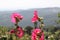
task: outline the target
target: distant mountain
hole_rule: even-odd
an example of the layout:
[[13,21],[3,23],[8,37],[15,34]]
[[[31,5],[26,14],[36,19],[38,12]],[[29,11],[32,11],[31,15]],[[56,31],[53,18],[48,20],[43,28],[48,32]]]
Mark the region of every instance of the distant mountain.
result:
[[[56,20],[58,19],[57,15],[59,11],[60,13],[60,8],[55,7],[53,8],[38,8],[26,10],[21,10],[9,11],[0,11],[0,25],[7,26],[14,26],[14,25],[11,21],[11,17],[10,17],[13,12],[18,12],[25,17],[23,19],[21,22],[19,22],[20,27],[21,26],[25,26],[29,25],[33,26],[33,22],[32,24],[31,19],[33,17],[33,13],[35,9],[38,11],[38,15],[41,17],[44,17],[44,22],[46,26],[49,25],[57,25],[55,21]],[[59,24],[59,26],[60,26],[60,25]]]

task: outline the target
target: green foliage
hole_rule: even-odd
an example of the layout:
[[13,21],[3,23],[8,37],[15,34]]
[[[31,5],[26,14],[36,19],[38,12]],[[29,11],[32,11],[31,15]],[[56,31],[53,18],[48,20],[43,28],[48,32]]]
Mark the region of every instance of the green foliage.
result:
[[47,28],[49,32],[54,33],[55,31],[55,27],[54,26],[50,26]]
[[33,28],[34,27],[28,26],[26,27],[25,28],[25,32],[30,35],[31,35],[31,32]]
[[58,25],[60,22],[60,13],[58,13],[58,20],[56,22]]
[[58,20],[54,21],[58,24],[60,23],[60,20]]
[[60,13],[58,13],[58,17],[60,18]]
[[[16,37],[14,34],[10,35],[8,31],[9,29],[9,28],[1,26],[0,27],[0,36],[3,40],[4,38],[3,39],[4,35],[6,39],[7,37],[7,40],[16,40]],[[56,40],[60,38],[59,34],[60,36],[60,30],[54,32],[56,34],[52,34],[52,33],[54,30],[55,28],[52,26],[49,27],[50,32],[46,32],[44,29],[45,40],[46,40],[46,36],[51,37],[47,40]],[[31,40],[31,35],[27,34],[26,32],[25,35],[21,38],[17,38],[19,40]],[[29,29],[28,26],[23,30],[25,30]],[[50,36],[54,35],[53,36],[53,37]],[[32,28],[31,27],[31,29],[32,29]],[[2,31],[3,31],[3,32],[2,33]],[[8,32],[8,33],[7,34],[7,32]]]

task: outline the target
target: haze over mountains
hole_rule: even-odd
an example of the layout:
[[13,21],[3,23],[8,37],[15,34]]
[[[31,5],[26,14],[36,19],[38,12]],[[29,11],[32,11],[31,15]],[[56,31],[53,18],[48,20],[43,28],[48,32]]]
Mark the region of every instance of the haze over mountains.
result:
[[[60,8],[55,7],[53,8],[38,8],[26,10],[21,10],[9,11],[0,11],[0,25],[5,26],[14,26],[14,25],[11,21],[11,14],[14,12],[18,12],[25,17],[23,19],[21,22],[19,22],[20,27],[21,26],[29,26],[27,25],[33,26],[33,22],[32,24],[31,19],[33,17],[33,13],[35,9],[38,11],[38,15],[41,17],[44,17],[44,23],[46,26],[49,25],[57,25],[57,23],[55,22],[58,18],[57,14],[58,14],[59,11],[60,13]],[[58,26],[60,26],[59,24]]]

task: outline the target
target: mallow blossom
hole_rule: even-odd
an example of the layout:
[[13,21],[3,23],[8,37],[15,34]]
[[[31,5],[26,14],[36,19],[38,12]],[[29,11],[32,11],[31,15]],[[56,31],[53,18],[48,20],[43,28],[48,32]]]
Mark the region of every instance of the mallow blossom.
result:
[[16,12],[14,12],[11,16],[11,21],[15,24],[24,18],[23,17],[23,16]]
[[42,29],[37,28],[32,31],[31,39],[34,40],[44,40],[44,33],[40,30]]
[[23,19],[23,16],[16,12],[14,12],[11,16],[11,21],[15,24],[16,28],[11,30],[10,32],[11,34],[14,33],[17,37],[21,38],[24,34],[23,29],[22,28],[18,26],[18,22],[21,22],[19,21]]
[[10,32],[10,34],[14,34],[13,33],[18,37],[21,38],[24,34],[24,32],[21,27],[18,26],[15,31],[13,28]]
[[34,13],[32,20],[33,23],[37,21],[38,21],[38,17],[37,13],[38,15],[37,10],[35,10]]
[[10,34],[15,33],[14,29],[12,29],[11,31],[10,29]]
[[20,39],[24,34],[24,32],[21,27],[18,26],[17,28],[16,37],[17,35]]

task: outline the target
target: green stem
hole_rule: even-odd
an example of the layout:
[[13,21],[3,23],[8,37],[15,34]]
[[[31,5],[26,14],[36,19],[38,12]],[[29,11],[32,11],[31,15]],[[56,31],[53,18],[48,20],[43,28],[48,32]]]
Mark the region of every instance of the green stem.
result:
[[37,22],[35,22],[34,25],[35,28],[37,28]]
[[18,36],[17,38],[16,33],[17,29],[16,29],[18,26],[18,21],[15,25],[16,27],[15,28],[15,32],[16,40],[18,40]]
[[18,40],[17,36],[16,35],[16,40]]

